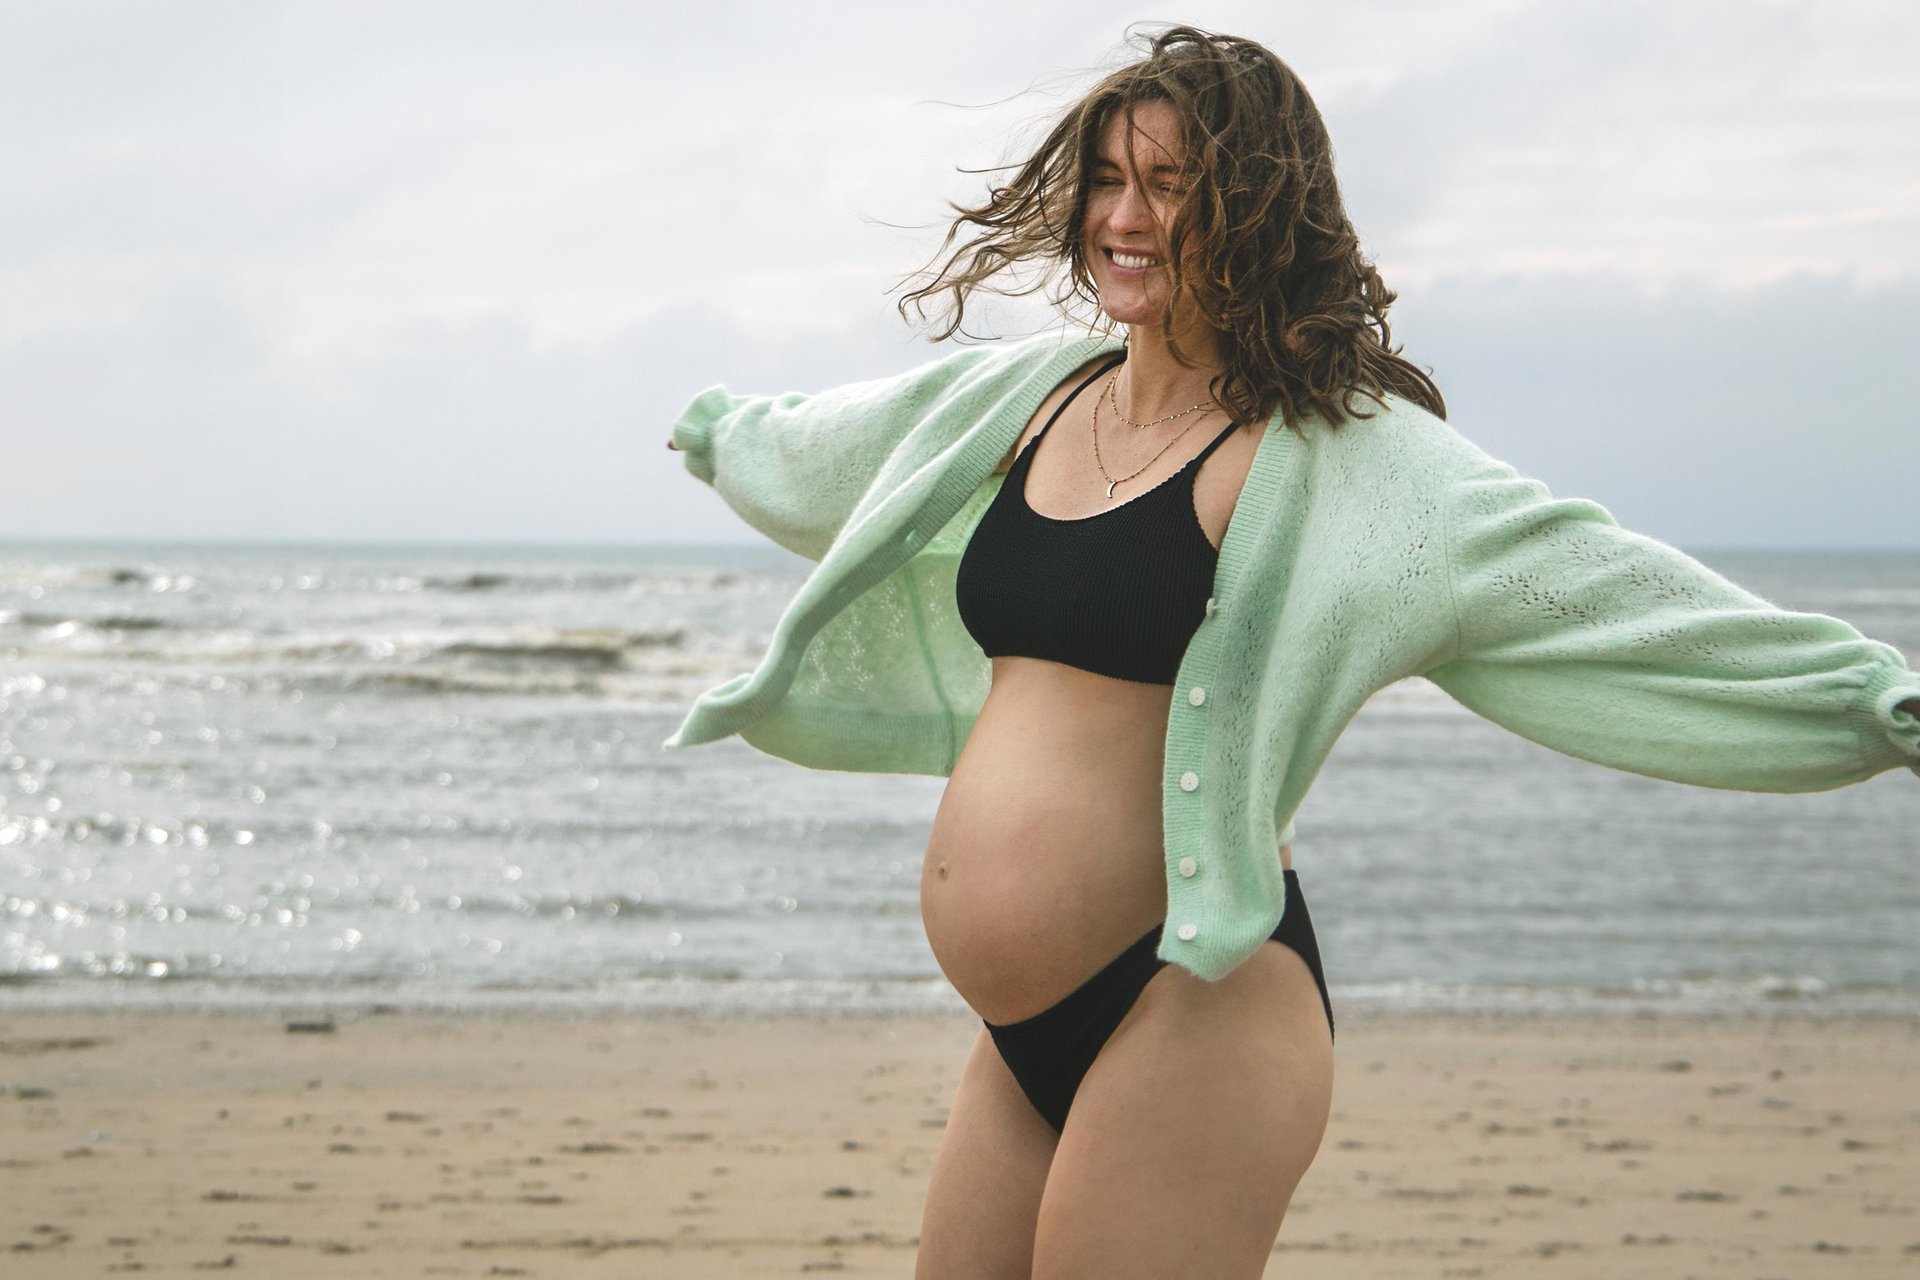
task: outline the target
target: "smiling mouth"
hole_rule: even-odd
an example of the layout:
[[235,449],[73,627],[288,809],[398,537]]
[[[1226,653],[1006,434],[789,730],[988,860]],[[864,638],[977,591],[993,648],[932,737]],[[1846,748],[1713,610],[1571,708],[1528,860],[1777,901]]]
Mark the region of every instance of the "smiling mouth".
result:
[[1159,259],[1142,255],[1134,255],[1116,251],[1111,248],[1102,249],[1111,264],[1123,270],[1142,270],[1162,265]]

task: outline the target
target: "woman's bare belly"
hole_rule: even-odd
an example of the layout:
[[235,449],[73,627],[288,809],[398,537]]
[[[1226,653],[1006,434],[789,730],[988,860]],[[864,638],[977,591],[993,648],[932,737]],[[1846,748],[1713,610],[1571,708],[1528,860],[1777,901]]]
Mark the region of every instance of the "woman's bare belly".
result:
[[[992,687],[940,801],[923,862],[920,901],[929,944],[947,979],[981,1018],[996,1025],[1018,1021],[1052,1006],[1166,917],[1161,775],[1172,688],[1114,679],[1037,658],[995,658]],[[1290,848],[1276,855],[1290,867]]]

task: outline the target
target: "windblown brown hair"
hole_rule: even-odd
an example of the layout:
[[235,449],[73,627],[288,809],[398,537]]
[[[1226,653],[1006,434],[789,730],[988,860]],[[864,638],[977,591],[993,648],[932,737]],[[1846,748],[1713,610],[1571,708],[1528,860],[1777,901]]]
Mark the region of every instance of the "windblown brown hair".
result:
[[1209,385],[1215,399],[1241,423],[1269,421],[1277,407],[1296,432],[1308,412],[1338,426],[1344,413],[1368,419],[1353,407],[1355,394],[1398,394],[1444,419],[1445,404],[1434,381],[1394,349],[1385,315],[1396,296],[1362,252],[1336,183],[1329,135],[1306,86],[1280,58],[1253,41],[1176,24],[1152,39],[1147,56],[1108,74],[1057,120],[1036,152],[1023,162],[963,173],[1018,169],[1016,177],[975,208],[949,202],[955,216],[934,261],[945,255],[965,226],[982,228],[935,272],[930,267],[906,279],[933,277],[897,304],[903,320],[911,303],[926,318],[925,299],[950,292],[950,319],[932,342],[960,331],[968,297],[1004,271],[1038,263],[1043,276],[1022,289],[995,283],[992,291],[1011,297],[1033,294],[1067,270],[1048,300],[1065,313],[1075,297],[1101,312],[1082,246],[1088,175],[1104,129],[1117,111],[1131,124],[1138,104],[1158,100],[1169,102],[1181,120],[1182,193],[1171,228],[1162,228],[1171,280],[1159,327],[1177,361],[1194,368],[1174,336],[1175,305],[1184,290],[1205,322],[1219,332],[1224,369]]

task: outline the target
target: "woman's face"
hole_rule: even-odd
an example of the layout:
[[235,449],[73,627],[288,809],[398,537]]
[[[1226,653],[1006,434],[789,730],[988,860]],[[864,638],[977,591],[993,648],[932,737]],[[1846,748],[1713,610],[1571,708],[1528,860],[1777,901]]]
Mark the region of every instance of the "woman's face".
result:
[[[1157,324],[1169,285],[1164,228],[1171,226],[1180,196],[1180,134],[1178,117],[1170,102],[1155,100],[1136,105],[1130,132],[1125,114],[1117,110],[1104,126],[1089,173],[1082,251],[1104,312],[1117,323]],[[1130,152],[1140,183],[1134,181],[1126,162]]]

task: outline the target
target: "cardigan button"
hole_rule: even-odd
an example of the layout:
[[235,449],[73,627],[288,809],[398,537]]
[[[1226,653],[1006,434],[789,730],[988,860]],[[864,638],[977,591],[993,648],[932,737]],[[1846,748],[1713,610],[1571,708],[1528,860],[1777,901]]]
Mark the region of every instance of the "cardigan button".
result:
[[918,530],[910,530],[902,537],[902,543],[910,550],[917,550],[922,544],[924,535]]
[[1183,791],[1190,792],[1196,790],[1199,784],[1199,778],[1196,772],[1188,771],[1181,775],[1179,785]]
[[1197,872],[1197,862],[1192,856],[1181,858],[1178,864],[1178,874],[1184,878],[1191,878]]
[[1204,609],[1205,615],[1210,617],[1215,614],[1217,607],[1216,598],[1211,596],[1206,599]]
[[1204,688],[1200,686],[1195,686],[1189,691],[1188,700],[1191,705],[1198,706],[1203,705],[1207,697]]
[[1198,930],[1196,924],[1192,922],[1185,922],[1180,925],[1176,933],[1182,941],[1191,941],[1197,934]]

